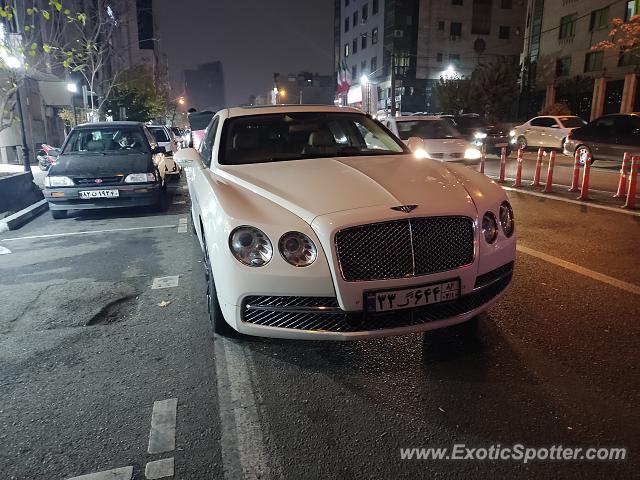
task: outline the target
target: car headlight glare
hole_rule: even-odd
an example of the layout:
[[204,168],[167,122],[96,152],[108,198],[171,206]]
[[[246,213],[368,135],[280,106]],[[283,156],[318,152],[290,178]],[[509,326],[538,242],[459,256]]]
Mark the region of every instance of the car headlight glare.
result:
[[273,255],[273,248],[271,242],[264,232],[254,227],[248,226],[241,226],[234,229],[231,233],[229,239],[229,246],[232,253],[236,259],[247,266],[258,267],[265,265],[270,261]]
[[516,136],[516,131],[514,130],[510,130],[509,135],[509,136],[514,137]]
[[297,267],[303,267],[311,265],[317,259],[317,249],[313,241],[306,234],[299,232],[293,231],[283,234],[279,241],[279,250],[284,259],[290,264]]
[[154,182],[156,181],[156,177],[154,173],[134,173],[126,176],[124,180],[125,183],[137,183]]
[[509,203],[506,201],[501,204],[499,211],[499,218],[502,229],[506,237],[510,237],[514,234],[515,223],[512,209]]
[[488,244],[492,244],[496,240],[498,233],[498,228],[497,223],[495,217],[492,212],[488,212],[484,214],[482,221],[482,232],[485,240]]
[[481,158],[481,153],[479,149],[475,148],[469,148],[465,150],[464,154],[464,158],[470,160],[476,160],[480,158]]
[[477,139],[485,139],[487,136],[487,134],[483,132],[477,132],[474,134],[474,138]]
[[414,156],[417,158],[421,159],[430,158],[430,157],[427,151],[421,148],[418,149],[414,151]]
[[47,187],[63,187],[74,186],[74,182],[68,177],[64,176],[46,176],[44,180],[44,185]]

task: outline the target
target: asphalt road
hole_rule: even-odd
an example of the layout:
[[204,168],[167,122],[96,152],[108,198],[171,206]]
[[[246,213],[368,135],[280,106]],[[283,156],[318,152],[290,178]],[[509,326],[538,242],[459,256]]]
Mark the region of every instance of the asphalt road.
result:
[[[60,479],[131,466],[134,478],[143,480],[147,463],[173,458],[176,479],[290,478],[633,478],[639,470],[640,314],[639,217],[509,191],[516,215],[520,249],[513,284],[503,300],[480,318],[478,334],[469,340],[456,328],[419,335],[349,343],[299,342],[243,337],[210,339],[207,322],[204,275],[198,243],[190,228],[188,197],[179,194],[164,215],[132,210],[80,214],[54,222],[47,213],[17,231],[0,234],[0,245],[11,252],[0,256],[0,468],[2,479]],[[553,462],[400,460],[401,447],[451,447],[459,442],[471,448],[519,444],[527,446],[627,447],[626,461],[579,461]],[[176,398],[175,410],[161,411]],[[154,289],[154,284],[174,284],[178,286]]]

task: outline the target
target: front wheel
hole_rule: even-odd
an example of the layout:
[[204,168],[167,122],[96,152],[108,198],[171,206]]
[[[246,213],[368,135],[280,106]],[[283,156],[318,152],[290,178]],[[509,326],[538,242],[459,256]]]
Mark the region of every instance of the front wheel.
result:
[[211,331],[216,334],[223,336],[228,336],[233,333],[233,330],[224,318],[218,299],[213,276],[211,262],[208,255],[206,242],[204,242],[204,257],[206,272],[207,289],[206,296]]
[[585,145],[581,145],[577,147],[576,152],[578,153],[579,157],[579,161],[580,165],[584,165],[586,157],[591,154],[591,158],[590,165],[592,165],[595,160],[592,155],[589,147]]
[[527,147],[528,146],[526,138],[524,136],[520,136],[517,140],[517,145],[519,149],[525,150]]

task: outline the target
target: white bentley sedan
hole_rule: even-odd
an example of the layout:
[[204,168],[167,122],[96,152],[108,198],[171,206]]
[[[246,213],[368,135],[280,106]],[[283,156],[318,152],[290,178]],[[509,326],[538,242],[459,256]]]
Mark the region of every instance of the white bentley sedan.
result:
[[516,246],[513,212],[501,187],[466,166],[417,157],[380,123],[356,109],[327,106],[300,106],[237,107],[218,112],[209,125],[199,151],[184,148],[175,155],[191,167],[187,174],[194,226],[204,253],[208,283],[207,298],[213,330],[222,334],[235,330],[244,334],[285,338],[347,340],[395,335],[440,328],[470,320],[493,304],[504,292],[512,278]]

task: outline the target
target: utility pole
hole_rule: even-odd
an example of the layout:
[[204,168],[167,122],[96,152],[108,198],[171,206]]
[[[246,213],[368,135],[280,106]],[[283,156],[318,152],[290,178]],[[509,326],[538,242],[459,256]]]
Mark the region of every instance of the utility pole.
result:
[[20,92],[20,85],[16,90],[16,107],[18,111],[20,119],[21,132],[22,142],[22,159],[25,172],[31,173],[28,144],[25,126],[25,117],[23,113],[21,97]]
[[396,82],[395,63],[394,52],[392,51],[390,56],[391,66],[391,106],[390,113],[391,117],[396,117],[396,102],[395,98],[396,96]]

